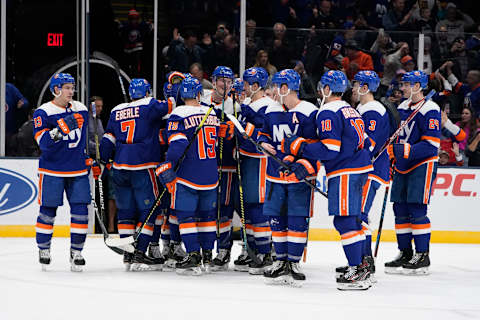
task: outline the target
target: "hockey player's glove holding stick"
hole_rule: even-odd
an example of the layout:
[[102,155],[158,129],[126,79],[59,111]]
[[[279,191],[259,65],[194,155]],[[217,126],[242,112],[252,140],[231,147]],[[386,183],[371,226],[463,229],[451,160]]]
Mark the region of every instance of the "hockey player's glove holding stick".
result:
[[155,172],[158,178],[161,183],[168,191],[168,192],[172,193],[174,192],[174,188],[177,180],[177,177],[173,168],[172,164],[169,160],[168,162],[164,162],[159,165],[156,169]]
[[299,137],[295,135],[291,135],[284,138],[281,143],[281,151],[286,154],[290,154],[295,156],[297,157],[301,157],[302,155],[303,150],[307,141],[305,138]]
[[389,156],[390,160],[394,161],[396,157],[397,158],[401,158],[408,159],[410,155],[411,147],[412,146],[408,143],[400,144],[402,143],[393,143],[395,144],[390,144],[387,148],[387,152]]
[[316,172],[315,168],[311,165],[309,161],[305,159],[299,159],[291,165],[290,166],[290,174],[286,176],[286,180],[288,181],[295,182],[300,182],[307,178],[308,177],[316,173]]

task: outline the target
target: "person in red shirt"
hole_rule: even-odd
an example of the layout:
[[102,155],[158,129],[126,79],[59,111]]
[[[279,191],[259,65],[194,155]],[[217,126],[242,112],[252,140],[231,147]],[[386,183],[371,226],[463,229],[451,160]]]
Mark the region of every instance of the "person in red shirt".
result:
[[353,79],[354,75],[360,71],[372,70],[374,69],[372,57],[370,55],[359,50],[357,42],[354,40],[348,40],[345,45],[346,53],[346,57],[342,61],[342,66],[349,80]]

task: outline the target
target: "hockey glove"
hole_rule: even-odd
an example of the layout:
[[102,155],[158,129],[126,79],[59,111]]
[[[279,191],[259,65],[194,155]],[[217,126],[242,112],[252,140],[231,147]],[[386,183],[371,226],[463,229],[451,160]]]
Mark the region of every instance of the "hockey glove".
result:
[[315,168],[311,165],[309,161],[305,159],[300,159],[291,165],[291,173],[286,177],[286,181],[297,182],[301,181],[305,179],[309,176],[315,174]]
[[281,151],[286,154],[291,154],[298,157],[301,157],[303,150],[304,146],[305,148],[306,141],[304,138],[296,136],[297,135],[292,135],[284,138],[281,143]]
[[222,122],[220,125],[218,132],[218,137],[223,138],[227,138],[225,139],[230,140],[233,138],[234,132],[234,126],[232,122],[230,121],[226,121],[228,122]]
[[399,158],[408,159],[410,155],[411,145],[408,143],[403,144],[397,143],[393,144],[390,144],[387,148],[387,152],[389,156],[390,160],[394,160],[395,158]]
[[84,120],[82,115],[78,113],[74,113],[68,115],[64,118],[57,120],[59,132],[64,136],[68,135],[70,132],[78,128],[82,129],[84,121]]
[[[282,160],[289,168],[291,164],[295,162],[295,158],[291,155],[286,155]],[[280,178],[285,178],[290,172],[290,168],[287,169],[287,168],[280,166],[279,169]]]
[[87,158],[85,162],[86,162],[87,167],[89,167],[92,171],[92,175],[93,173],[94,180],[98,180],[98,179],[102,174],[102,169],[100,165],[94,160],[91,158]]
[[155,172],[159,180],[162,184],[171,193],[175,192],[174,191],[175,186],[177,178],[175,173],[171,162],[164,162],[157,166]]

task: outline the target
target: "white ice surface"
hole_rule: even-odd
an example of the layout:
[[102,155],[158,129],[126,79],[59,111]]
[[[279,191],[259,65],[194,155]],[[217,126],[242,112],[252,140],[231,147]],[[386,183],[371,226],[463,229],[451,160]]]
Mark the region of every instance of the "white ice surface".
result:
[[[34,239],[14,238],[0,238],[0,320],[37,319],[87,320],[92,319],[113,320],[162,319],[244,319],[248,320],[279,319],[299,320],[310,319],[400,319],[404,320],[425,319],[480,319],[480,245],[433,244],[431,248],[431,275],[423,277],[385,275],[382,264],[397,255],[396,244],[382,242],[377,267],[378,284],[366,291],[344,292],[336,290],[334,268],[346,262],[339,242],[309,242],[308,262],[303,267],[307,277],[305,285],[301,288],[266,286],[262,277],[231,271],[195,277],[179,276],[171,272],[128,273],[123,270],[122,257],[107,249],[100,238],[88,238],[84,252],[87,264],[84,273],[70,273],[68,259],[69,239],[53,238],[52,263],[47,273],[41,271]],[[239,246],[235,244],[233,257],[239,254]]]

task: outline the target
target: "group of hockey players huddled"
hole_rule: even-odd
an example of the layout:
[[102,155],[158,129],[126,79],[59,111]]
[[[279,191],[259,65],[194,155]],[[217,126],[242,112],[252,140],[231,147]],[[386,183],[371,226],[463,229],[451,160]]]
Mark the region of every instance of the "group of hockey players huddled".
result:
[[[165,101],[152,98],[150,84],[144,79],[132,79],[129,88],[131,102],[121,104],[112,109],[107,127],[99,145],[99,158],[94,160],[85,157],[87,107],[73,99],[75,80],[70,74],[60,73],[52,77],[50,87],[54,99],[38,108],[34,115],[34,136],[42,151],[39,163],[39,212],[36,227],[40,261],[43,267],[51,262],[50,247],[57,206],[63,205],[64,190],[71,208],[71,243],[70,258],[72,271],[81,271],[86,262],[81,255],[88,227],[87,205],[92,201],[88,177],[89,170],[97,180],[103,170],[112,170],[118,211],[118,230],[121,238],[135,236],[134,253],[125,252],[123,262],[130,271],[174,270],[179,274],[199,275],[229,269],[232,245],[232,219],[235,212],[241,217],[243,250],[233,263],[234,270],[264,276],[266,283],[300,285],[307,279],[298,264],[306,250],[310,218],[313,214],[313,199],[317,174],[322,166],[326,172],[328,212],[339,235],[349,265],[337,268],[337,288],[343,290],[366,290],[373,284],[375,270],[368,216],[374,198],[381,185],[387,186],[393,178],[391,189],[399,256],[384,266],[387,273],[427,274],[429,265],[430,222],[427,213],[432,184],[436,174],[440,132],[440,110],[438,105],[424,97],[428,76],[421,71],[408,72],[403,76],[401,89],[406,100],[397,108],[400,118],[406,125],[395,142],[383,148],[398,125],[393,119],[393,113],[373,98],[381,80],[374,71],[359,71],[351,84],[359,103],[355,108],[341,98],[349,86],[345,73],[330,70],[321,76],[319,106],[299,99],[300,76],[292,69],[279,70],[271,79],[262,67],[248,68],[238,80],[229,67],[218,66],[212,74],[214,90],[204,90],[199,81],[188,74],[171,72],[164,87]],[[273,98],[266,95],[267,84],[272,88]]]

